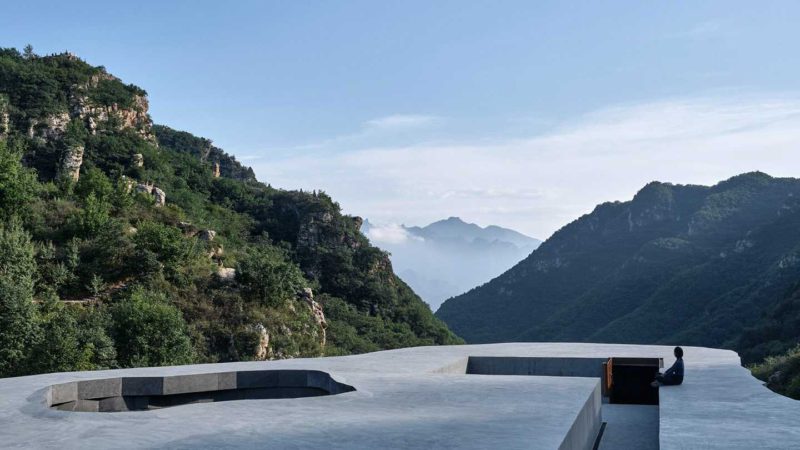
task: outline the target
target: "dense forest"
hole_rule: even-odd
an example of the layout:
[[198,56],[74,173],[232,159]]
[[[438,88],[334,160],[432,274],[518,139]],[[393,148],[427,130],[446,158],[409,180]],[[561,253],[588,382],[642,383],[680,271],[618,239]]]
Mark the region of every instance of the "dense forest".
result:
[[777,390],[800,397],[800,357],[795,349],[800,339],[800,179],[776,178],[757,172],[740,175],[712,186],[676,185],[654,182],[641,189],[631,201],[600,204],[594,211],[563,227],[522,262],[492,281],[445,302],[436,314],[469,343],[512,341],[568,341],[690,345],[730,348],[739,352],[745,364],[764,363],[754,372],[765,379],[778,371],[782,372],[770,384]]
[[206,139],[151,123],[145,90],[126,83],[69,53],[39,57],[30,49],[0,49],[0,249],[0,377],[44,372],[346,354],[409,346],[459,343],[461,342],[394,273],[386,253],[370,245],[359,231],[361,219],[342,215],[338,204],[323,192],[284,191],[256,181],[254,173]]

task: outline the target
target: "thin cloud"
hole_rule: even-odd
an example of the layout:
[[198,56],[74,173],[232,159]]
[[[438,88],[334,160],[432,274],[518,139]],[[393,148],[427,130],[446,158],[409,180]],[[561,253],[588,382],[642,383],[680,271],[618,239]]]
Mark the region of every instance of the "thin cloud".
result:
[[793,176],[800,165],[796,142],[800,142],[800,96],[783,94],[717,97],[693,97],[616,106],[595,111],[534,137],[475,143],[419,144],[392,147],[380,146],[272,161],[254,167],[260,178],[278,186],[325,190],[341,203],[345,211],[385,223],[425,223],[449,216],[467,217],[474,221],[508,226],[542,239],[603,201],[630,199],[640,187],[653,180],[681,183],[711,184],[742,172],[761,170],[776,176]]
[[394,244],[401,244],[411,240],[421,241],[425,239],[421,237],[410,234],[402,225],[397,224],[373,225],[367,229],[367,236],[373,244],[381,243]]
[[697,39],[715,37],[721,35],[724,30],[723,26],[719,20],[708,20],[695,24],[690,28],[685,30],[667,34],[665,37],[669,39]]
[[370,145],[375,141],[400,132],[406,132],[428,128],[443,123],[444,118],[439,116],[416,114],[396,114],[372,119],[363,122],[357,131],[295,146],[288,150],[297,151],[319,151],[335,149],[342,146],[346,146],[350,148],[362,148]]
[[365,126],[369,128],[386,130],[389,129],[405,129],[429,126],[441,121],[441,118],[437,116],[423,115],[391,115],[388,116],[372,119],[365,122]]

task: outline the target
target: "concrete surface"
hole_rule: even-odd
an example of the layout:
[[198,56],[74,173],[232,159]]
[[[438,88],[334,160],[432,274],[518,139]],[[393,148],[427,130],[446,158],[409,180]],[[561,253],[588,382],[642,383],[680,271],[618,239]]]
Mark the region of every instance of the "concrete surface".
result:
[[637,405],[605,404],[601,407],[603,420],[606,424],[598,450],[627,450],[631,449],[642,450],[659,450],[659,407],[655,405]]
[[[672,347],[568,343],[511,343],[487,345],[412,348],[343,357],[80,372],[0,379],[0,447],[77,448],[206,447],[333,448],[441,448],[555,449],[581,446],[580,437],[590,436],[599,417],[599,379],[590,377],[493,375],[466,375],[469,356],[588,358],[625,357],[663,357],[667,366],[672,363]],[[686,377],[682,386],[661,388],[658,429],[660,449],[800,449],[800,403],[771,392],[739,365],[739,357],[732,351],[685,347]],[[155,377],[236,371],[290,369],[319,370],[329,374],[335,381],[355,387],[356,391],[335,395],[294,399],[245,400],[183,405],[151,411],[105,413],[60,411],[49,408],[52,385],[86,380],[131,377]]]

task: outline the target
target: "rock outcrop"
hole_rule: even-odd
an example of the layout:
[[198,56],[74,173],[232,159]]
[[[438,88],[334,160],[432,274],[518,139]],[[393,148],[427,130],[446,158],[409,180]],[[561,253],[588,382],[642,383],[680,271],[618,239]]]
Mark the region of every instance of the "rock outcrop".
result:
[[[78,119],[85,123],[88,130],[91,134],[96,134],[98,127],[103,124],[117,130],[133,129],[151,143],[157,145],[157,141],[152,131],[152,122],[148,113],[149,103],[144,95],[132,94],[132,99],[129,105],[122,106],[115,103],[108,105],[101,105],[93,101],[90,94],[104,81],[120,81],[108,73],[102,72],[92,76],[87,83],[72,86],[68,100],[69,109],[29,120],[27,132],[28,137],[45,141],[53,141],[62,139],[71,120]],[[2,104],[0,104],[0,136],[9,128],[9,116]]]
[[223,245],[219,244],[213,244],[212,248],[208,254],[209,258],[216,259],[214,258],[218,259],[221,258],[224,254],[224,249]]
[[4,139],[8,134],[10,130],[10,117],[6,111],[0,111],[0,139]]
[[140,153],[135,153],[132,158],[132,162],[134,167],[143,167],[144,163],[144,159],[142,154]]
[[207,229],[202,229],[198,234],[198,238],[201,240],[209,242],[213,241],[216,235],[217,234],[215,230]]
[[137,184],[135,180],[129,178],[125,175],[121,175],[121,181],[123,184],[126,193],[131,193],[136,186]]
[[121,106],[115,103],[108,105],[100,105],[91,100],[89,93],[105,81],[119,81],[116,77],[104,72],[91,76],[87,83],[75,87],[70,97],[70,114],[74,117],[78,117],[86,123],[90,133],[95,134],[99,123],[106,123],[113,122],[118,130],[133,129],[151,143],[158,144],[152,130],[152,122],[148,113],[149,105],[147,98],[142,95],[134,95],[130,106]]
[[4,139],[10,132],[10,116],[8,110],[9,108],[8,97],[3,94],[0,94],[0,139]]
[[135,189],[137,193],[142,193],[146,194],[153,195],[155,199],[155,206],[160,207],[165,205],[166,197],[165,192],[161,189],[149,183],[140,183],[136,185]]
[[328,325],[321,305],[317,302],[313,300],[313,292],[311,288],[305,288],[300,292],[298,293],[298,297],[308,306],[312,313],[316,322],[320,329],[321,345],[324,346],[326,342],[326,330]]
[[64,135],[71,118],[69,112],[61,112],[44,117],[40,119],[31,119],[29,123],[29,127],[27,131],[28,137],[48,141],[61,139]]
[[153,194],[152,193],[154,187],[152,184],[146,183],[140,183],[136,185],[135,189],[137,193]]
[[152,191],[153,194],[155,199],[155,206],[157,207],[161,207],[165,205],[166,200],[166,196],[165,192],[161,189],[157,187],[154,187]]
[[297,242],[299,247],[304,247],[313,248],[318,246],[321,241],[323,233],[323,229],[329,226],[333,220],[333,215],[327,211],[315,213],[310,215],[305,222],[301,224],[298,234]]
[[256,347],[254,356],[256,360],[261,360],[259,361],[267,360],[270,356],[270,351],[269,347],[270,341],[270,337],[265,327],[261,323],[255,324],[254,330],[259,336],[259,341]]
[[76,183],[79,179],[80,173],[80,169],[82,165],[84,153],[84,146],[81,144],[69,147],[66,149],[63,155],[59,170],[59,178],[70,180]]
[[215,162],[213,168],[213,177],[215,178],[219,178],[220,176],[220,166],[219,162]]
[[226,281],[234,281],[236,274],[236,268],[227,268],[219,265],[216,272],[216,276],[221,280]]

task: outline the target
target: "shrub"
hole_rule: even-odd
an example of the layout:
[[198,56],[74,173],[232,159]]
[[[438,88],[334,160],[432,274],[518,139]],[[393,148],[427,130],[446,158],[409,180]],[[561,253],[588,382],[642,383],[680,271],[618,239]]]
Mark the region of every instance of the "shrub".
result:
[[34,258],[34,248],[28,233],[24,231],[19,222],[15,221],[6,226],[0,226],[0,287],[0,377],[18,375],[25,360],[27,348],[35,337],[35,309],[33,303],[34,281],[33,277],[37,270]]
[[118,301],[111,307],[112,331],[119,362],[123,367],[138,367],[189,364],[193,362],[194,355],[192,345],[187,334],[187,326],[179,310],[169,304],[164,294],[150,291],[140,287],[133,291],[128,298]]
[[265,306],[276,306],[288,299],[294,298],[298,291],[307,284],[303,278],[301,271],[295,264],[288,260],[285,252],[275,246],[252,246],[240,260],[237,267],[236,278],[241,285],[246,299]]

